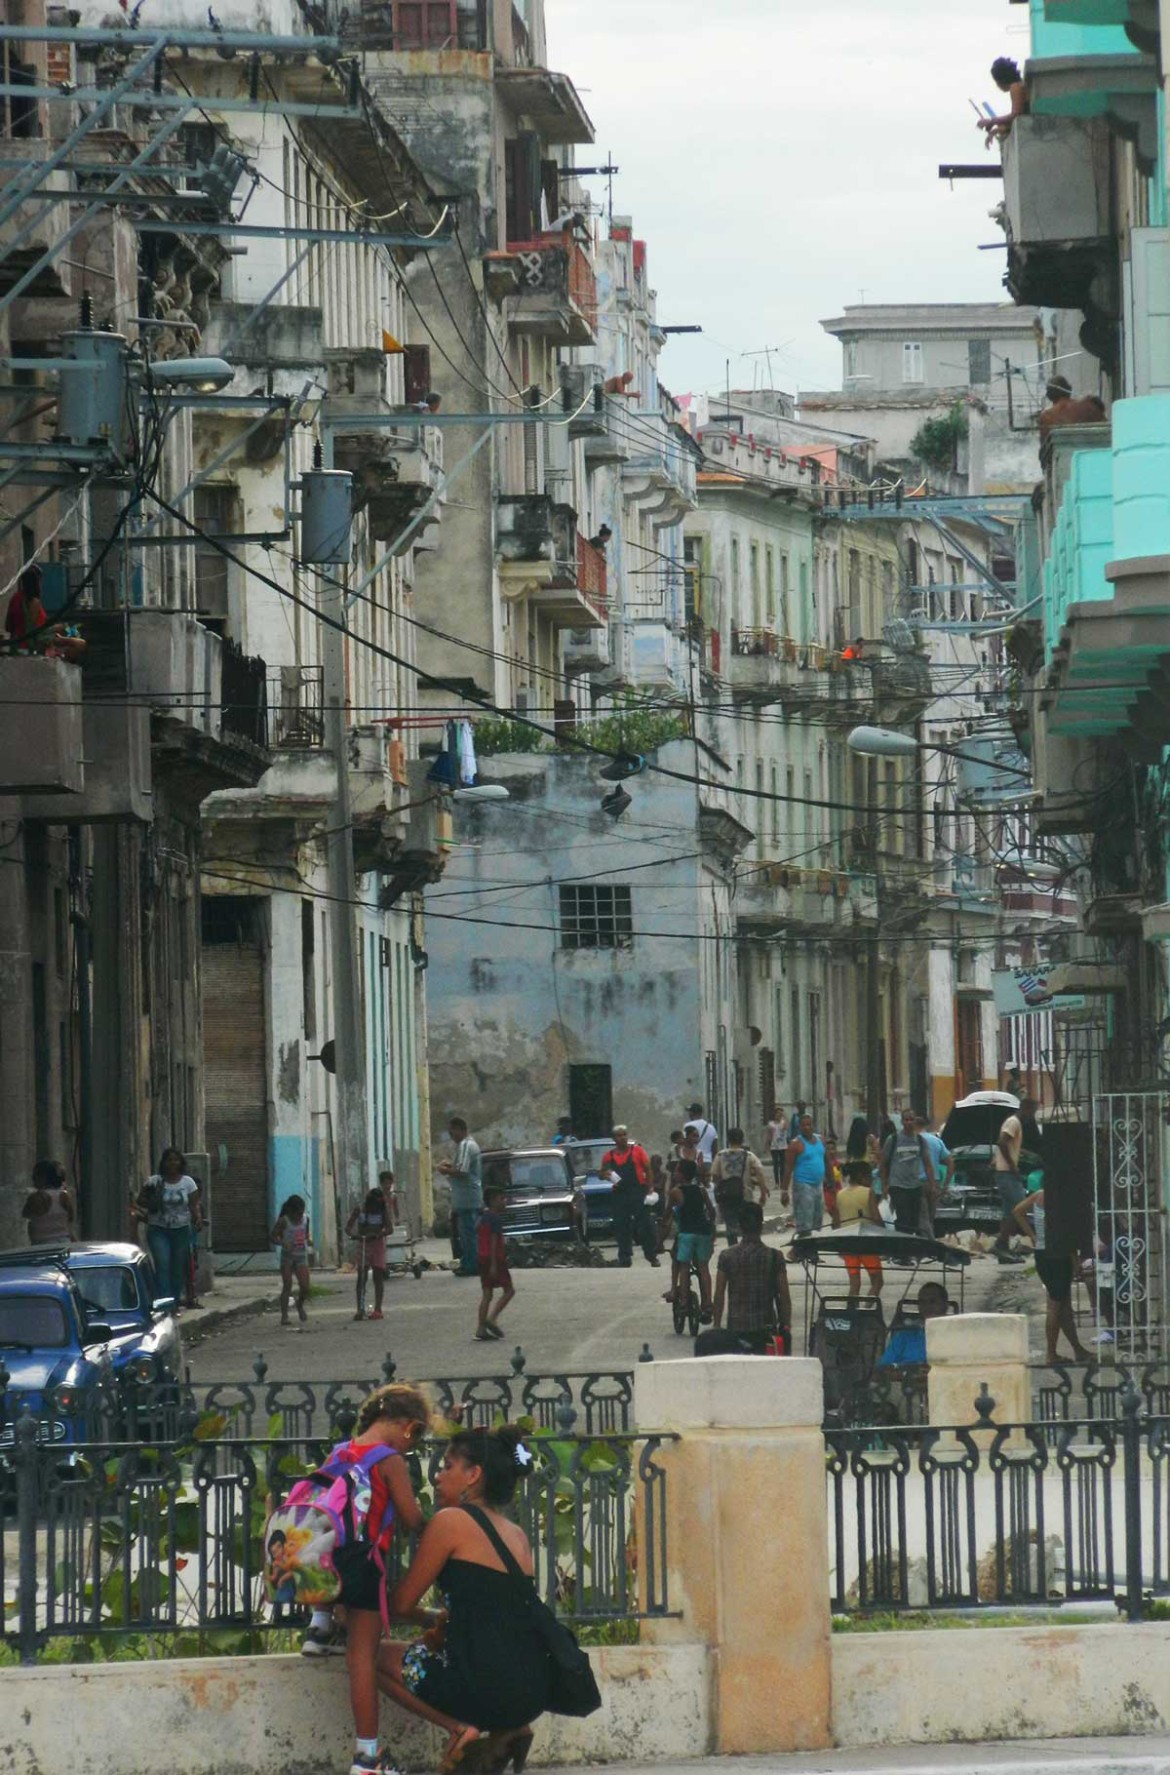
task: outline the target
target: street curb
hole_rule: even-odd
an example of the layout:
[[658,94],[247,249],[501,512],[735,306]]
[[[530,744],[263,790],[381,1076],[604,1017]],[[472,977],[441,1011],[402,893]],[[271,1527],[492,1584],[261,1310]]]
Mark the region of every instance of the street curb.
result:
[[273,1309],[275,1302],[271,1294],[260,1297],[253,1297],[233,1304],[198,1311],[198,1318],[190,1318],[184,1315],[181,1321],[184,1343],[194,1343],[212,1331],[220,1329],[231,1322],[262,1314]]

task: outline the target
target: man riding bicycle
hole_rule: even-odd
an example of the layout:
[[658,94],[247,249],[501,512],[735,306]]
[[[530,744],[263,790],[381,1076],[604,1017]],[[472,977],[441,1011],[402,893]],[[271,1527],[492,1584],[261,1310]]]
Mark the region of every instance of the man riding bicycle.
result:
[[703,1324],[711,1323],[712,1311],[710,1262],[714,1247],[714,1215],[707,1190],[699,1180],[696,1161],[683,1158],[677,1162],[675,1183],[670,1192],[671,1203],[678,1213],[671,1288],[663,1297],[675,1305],[684,1299],[688,1285],[688,1273],[692,1265],[698,1273],[700,1294],[700,1319]]

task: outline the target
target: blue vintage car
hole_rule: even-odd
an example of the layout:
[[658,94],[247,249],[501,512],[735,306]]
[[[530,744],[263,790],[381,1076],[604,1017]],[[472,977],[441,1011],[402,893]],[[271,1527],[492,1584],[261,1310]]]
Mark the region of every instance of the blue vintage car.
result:
[[[0,1360],[8,1374],[0,1404],[0,1450],[13,1443],[15,1419],[26,1403],[37,1419],[42,1441],[64,1444],[83,1442],[95,1427],[94,1390],[104,1374],[116,1382],[177,1383],[181,1370],[181,1343],[172,1300],[156,1297],[154,1265],[147,1254],[129,1243],[101,1243],[0,1252]],[[111,1395],[116,1414],[117,1392]]]

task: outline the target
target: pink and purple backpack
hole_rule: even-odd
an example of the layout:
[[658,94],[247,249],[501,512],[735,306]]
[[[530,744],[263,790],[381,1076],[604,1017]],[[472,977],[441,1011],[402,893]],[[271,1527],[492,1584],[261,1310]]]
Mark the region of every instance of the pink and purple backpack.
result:
[[379,1569],[384,1569],[381,1544],[393,1522],[393,1506],[387,1498],[379,1523],[370,1522],[373,1471],[382,1461],[398,1452],[386,1445],[372,1443],[355,1456],[350,1442],[337,1445],[319,1469],[295,1482],[283,1503],[269,1514],[263,1537],[265,1591],[270,1602],[285,1606],[327,1607],[340,1600],[341,1580],[333,1561],[336,1549],[364,1542]]

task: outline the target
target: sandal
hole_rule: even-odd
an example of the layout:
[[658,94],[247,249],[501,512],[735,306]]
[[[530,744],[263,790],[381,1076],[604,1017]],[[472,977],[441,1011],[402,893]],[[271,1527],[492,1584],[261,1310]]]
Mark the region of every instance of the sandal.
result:
[[481,1739],[483,1735],[478,1728],[471,1726],[461,1728],[449,1741],[439,1766],[439,1775],[453,1775],[463,1762],[468,1753]]

